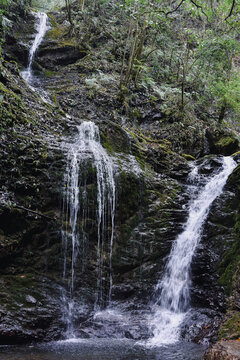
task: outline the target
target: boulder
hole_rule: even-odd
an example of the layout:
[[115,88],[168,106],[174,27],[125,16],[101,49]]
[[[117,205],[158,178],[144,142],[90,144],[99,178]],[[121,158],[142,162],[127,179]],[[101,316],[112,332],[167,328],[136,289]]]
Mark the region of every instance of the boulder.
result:
[[238,340],[228,340],[226,341],[222,341],[218,342],[209,349],[207,351],[204,357],[204,360],[239,360],[240,358],[240,341]]
[[225,156],[227,156],[231,155],[236,152],[239,151],[239,139],[235,133],[229,133],[229,134],[222,132],[216,132],[214,133],[206,132],[206,136],[208,140],[210,149],[210,152],[216,154],[221,154]]

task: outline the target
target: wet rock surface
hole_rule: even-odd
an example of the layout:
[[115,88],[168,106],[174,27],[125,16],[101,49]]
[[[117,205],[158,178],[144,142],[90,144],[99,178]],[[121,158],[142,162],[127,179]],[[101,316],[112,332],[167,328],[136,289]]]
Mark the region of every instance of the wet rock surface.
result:
[[[28,12],[24,14],[19,14],[19,21],[13,21],[12,26],[8,31],[6,38],[6,41],[4,45],[4,54],[6,60],[13,60],[22,66],[26,67],[28,63],[28,60],[30,44],[34,40],[35,24],[35,17],[33,13]],[[22,33],[24,27],[25,35],[23,38]]]
[[210,350],[208,350],[204,357],[204,360],[238,360],[240,357],[240,342],[238,341],[234,341],[228,340],[230,341],[222,341],[213,346]]
[[59,67],[60,66],[64,66],[75,63],[78,60],[85,57],[87,54],[85,50],[82,50],[77,47],[73,45],[57,45],[49,46],[49,45],[45,43],[45,46],[41,48],[41,49],[38,53],[37,59],[36,59],[38,63],[48,69],[53,70]]
[[1,275],[1,306],[0,345],[9,344],[24,343],[32,341],[36,342],[40,340],[49,341],[53,339],[58,339],[65,326],[61,321],[60,300],[60,289],[56,283],[46,278],[37,275],[27,274],[26,272],[15,275]]

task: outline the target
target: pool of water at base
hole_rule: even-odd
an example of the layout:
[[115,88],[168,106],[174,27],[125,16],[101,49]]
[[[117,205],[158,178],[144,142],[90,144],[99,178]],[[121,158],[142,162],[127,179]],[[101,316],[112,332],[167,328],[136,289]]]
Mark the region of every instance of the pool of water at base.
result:
[[93,339],[72,339],[72,340],[53,342],[45,344],[41,344],[28,346],[4,346],[0,347],[0,359],[3,360],[202,360],[206,347],[192,343],[180,342],[176,344],[156,347],[152,348],[135,342],[131,340]]

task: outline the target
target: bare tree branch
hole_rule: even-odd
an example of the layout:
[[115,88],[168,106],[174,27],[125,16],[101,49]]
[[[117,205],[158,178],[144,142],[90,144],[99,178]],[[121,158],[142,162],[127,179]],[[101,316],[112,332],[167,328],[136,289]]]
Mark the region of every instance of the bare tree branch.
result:
[[56,220],[56,218],[54,218],[50,217],[38,212],[32,210],[21,206],[15,204],[14,207],[27,212],[31,213],[44,218],[50,220]]
[[202,6],[199,5],[195,2],[197,1],[191,0],[189,1],[197,7],[197,8],[201,9],[202,12],[206,17],[208,21],[208,16],[207,15],[204,11],[202,7]]
[[231,9],[228,15],[225,19],[225,21],[232,15],[234,7],[235,7],[235,2],[237,1],[233,0],[232,4]]
[[186,0],[181,0],[181,1],[177,7],[172,10],[167,12],[163,10],[157,9],[153,11],[146,11],[141,14],[143,15],[152,13],[155,14],[159,14],[161,13],[165,15],[166,16],[173,13],[179,9],[185,1]]
[[179,9],[181,7],[185,0],[182,0],[176,8],[164,14],[166,15],[166,16],[173,13]]

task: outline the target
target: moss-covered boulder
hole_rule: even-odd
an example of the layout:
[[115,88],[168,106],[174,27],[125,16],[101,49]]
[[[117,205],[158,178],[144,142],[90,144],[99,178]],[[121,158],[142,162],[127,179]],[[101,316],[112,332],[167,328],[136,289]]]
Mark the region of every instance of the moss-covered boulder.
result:
[[224,133],[223,129],[222,131],[217,131],[214,133],[207,132],[207,136],[209,143],[211,153],[226,155],[225,156],[231,155],[239,150],[239,140],[238,136],[234,133],[228,132],[230,133]]

